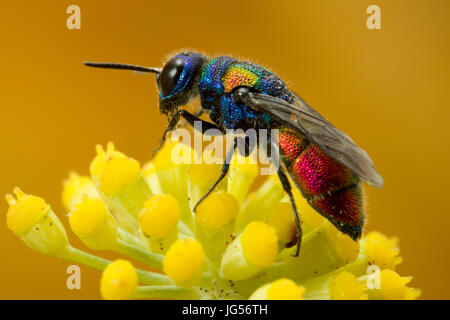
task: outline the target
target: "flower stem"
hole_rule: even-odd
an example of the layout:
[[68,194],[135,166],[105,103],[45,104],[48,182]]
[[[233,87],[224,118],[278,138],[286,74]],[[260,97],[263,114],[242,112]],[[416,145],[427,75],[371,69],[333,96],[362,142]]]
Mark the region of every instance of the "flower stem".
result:
[[[70,245],[61,258],[69,260],[92,268],[102,271],[111,263],[111,261],[91,254],[75,248]],[[136,269],[138,274],[140,283],[146,285],[172,284],[173,282],[171,279],[164,275],[144,270]]]
[[166,299],[177,299],[181,300],[194,299],[198,299],[200,294],[196,291],[198,290],[182,288],[177,286],[140,286],[134,298],[141,299],[147,298]]
[[141,269],[136,269],[139,278],[139,282],[144,285],[149,285],[147,286],[154,285],[169,285],[173,284],[173,281],[168,277],[162,274],[147,271],[139,270]]
[[162,263],[164,256],[160,254],[156,254],[149,251],[150,250],[143,249],[139,247],[134,246],[122,240],[118,240],[118,252],[122,254],[127,255],[152,267],[157,269],[162,270]]
[[103,271],[104,269],[111,261],[99,257],[80,250],[73,247],[69,246],[67,250],[62,254],[61,258],[63,258],[74,262],[79,263],[84,265],[98,270]]

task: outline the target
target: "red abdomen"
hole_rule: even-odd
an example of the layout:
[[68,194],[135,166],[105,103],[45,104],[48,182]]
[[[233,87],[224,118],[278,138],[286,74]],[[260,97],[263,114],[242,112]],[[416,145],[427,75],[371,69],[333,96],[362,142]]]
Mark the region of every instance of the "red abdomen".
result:
[[361,236],[364,219],[360,181],[359,177],[355,175],[352,171],[329,156],[317,146],[311,143],[299,133],[291,129],[284,128],[280,130],[279,143],[282,159],[291,177],[302,194],[311,206],[318,212],[332,223],[341,231],[350,236],[356,240]]

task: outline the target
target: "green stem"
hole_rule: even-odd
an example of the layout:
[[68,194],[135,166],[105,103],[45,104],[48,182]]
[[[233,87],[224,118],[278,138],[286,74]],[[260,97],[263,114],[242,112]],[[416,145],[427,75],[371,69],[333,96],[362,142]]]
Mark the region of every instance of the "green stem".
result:
[[62,258],[78,263],[82,264],[89,267],[102,271],[106,268],[107,265],[111,263],[111,261],[88,253],[75,248],[71,246],[66,250],[61,257]]
[[[60,257],[98,270],[103,271],[112,261],[102,258],[80,250],[70,246],[68,248]],[[144,270],[136,269],[137,275],[138,273],[140,283],[146,285],[172,284],[173,282],[170,278],[164,275]]]
[[173,299],[184,300],[197,299],[199,298],[199,294],[196,290],[183,288],[176,286],[140,286],[134,298],[139,299],[149,298],[164,299]]
[[119,239],[118,242],[118,252],[131,257],[152,267],[157,269],[162,270],[162,263],[164,256],[160,254],[153,253],[148,250],[137,247]]
[[136,269],[139,278],[139,282],[144,285],[169,285],[173,284],[173,281],[168,277],[162,274],[147,271],[139,270],[141,269]]

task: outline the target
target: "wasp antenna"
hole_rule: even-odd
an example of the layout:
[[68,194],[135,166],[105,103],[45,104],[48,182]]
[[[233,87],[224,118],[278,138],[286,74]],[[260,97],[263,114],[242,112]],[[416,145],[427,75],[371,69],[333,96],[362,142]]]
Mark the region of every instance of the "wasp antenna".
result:
[[136,65],[126,64],[116,63],[94,62],[83,62],[83,64],[90,67],[99,68],[115,69],[126,70],[136,71],[140,72],[153,73],[159,74],[163,70],[160,68],[152,68]]

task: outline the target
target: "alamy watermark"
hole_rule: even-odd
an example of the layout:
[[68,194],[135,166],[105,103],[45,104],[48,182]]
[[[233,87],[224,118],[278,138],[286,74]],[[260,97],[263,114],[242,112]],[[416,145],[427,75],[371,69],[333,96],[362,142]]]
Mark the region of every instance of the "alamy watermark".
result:
[[381,287],[381,271],[379,266],[375,265],[370,265],[366,270],[367,276],[366,281],[366,285],[368,289],[380,289]]
[[[251,128],[244,131],[243,129],[227,129],[224,135],[219,129],[209,129],[203,132],[201,121],[194,121],[194,133],[184,128],[179,128],[173,131],[171,137],[171,141],[178,141],[182,142],[173,148],[171,156],[173,163],[178,164],[222,164],[226,163],[231,164],[235,163],[240,164],[260,164],[260,175],[270,175],[277,172],[280,164],[279,147],[279,129],[257,129]],[[240,157],[230,157],[227,153],[231,150],[236,150]],[[193,150],[184,146],[193,146]]]
[[66,9],[66,13],[70,15],[66,18],[66,26],[69,30],[80,29],[81,29],[81,10],[79,6],[77,5],[69,5]]
[[72,290],[76,289],[79,290],[81,289],[81,270],[79,266],[77,265],[69,265],[66,270],[66,273],[70,275],[66,278],[66,285],[67,289]]
[[373,30],[377,29],[377,30],[381,29],[381,10],[379,6],[377,5],[369,5],[366,10],[366,13],[369,14],[369,15],[366,21],[366,25],[369,30]]

